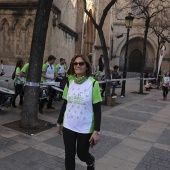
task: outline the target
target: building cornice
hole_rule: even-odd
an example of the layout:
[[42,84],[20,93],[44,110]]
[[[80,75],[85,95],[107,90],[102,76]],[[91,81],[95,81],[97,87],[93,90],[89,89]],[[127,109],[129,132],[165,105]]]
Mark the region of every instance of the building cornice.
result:
[[29,2],[27,3],[0,3],[0,9],[16,10],[21,9],[29,9],[27,10],[31,9],[29,10],[36,9],[37,9],[38,5],[38,2]]

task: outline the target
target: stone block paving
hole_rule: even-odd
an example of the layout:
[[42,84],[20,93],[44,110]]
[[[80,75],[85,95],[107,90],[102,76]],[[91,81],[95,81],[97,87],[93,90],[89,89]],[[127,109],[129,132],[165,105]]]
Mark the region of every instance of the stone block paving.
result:
[[143,104],[137,103],[139,104],[133,104],[127,107],[129,109],[136,110],[137,111],[141,111],[153,113],[157,113],[163,108],[161,107],[157,107],[156,105],[154,106]]
[[0,150],[3,149],[4,149],[10,146],[15,144],[17,142],[13,140],[11,140],[11,139],[0,136]]
[[[43,152],[32,148],[28,148],[13,154],[0,160],[1,170],[65,170],[64,163],[64,159],[58,158],[60,157],[53,156],[49,154]],[[76,165],[76,170],[82,170],[86,169],[84,167],[80,165]]]
[[157,143],[164,144],[170,146],[170,130],[165,129],[162,134],[161,134],[157,140]]
[[136,123],[129,122],[122,120],[114,119],[106,117],[104,117],[103,116],[102,121],[101,129],[107,131],[118,133],[118,134],[129,135],[139,127],[140,125]]
[[164,108],[162,107],[166,107],[168,104],[169,103],[165,103],[158,101],[160,100],[154,99],[148,98],[150,99],[146,99],[142,101],[142,104],[147,105],[148,105]]
[[90,152],[94,155],[96,160],[100,159],[102,157],[108,153],[106,152],[108,152],[112,149],[118,144],[123,140],[121,140],[116,138],[103,135],[100,135],[100,142],[95,147],[90,149]]
[[[106,154],[112,149],[119,143],[121,142],[121,140],[116,138],[103,135],[100,135],[100,142],[95,146],[96,147],[90,148],[90,152],[95,156],[96,160],[97,160]],[[64,149],[63,139],[62,136],[58,136],[51,138],[43,142],[49,145],[56,146],[56,147]]]
[[58,147],[59,148],[64,149],[64,145],[63,136],[61,135],[59,135],[57,136],[44,141],[43,142],[52,146]]
[[128,119],[132,120],[136,120],[146,122],[150,117],[151,119],[152,114],[147,113],[143,113],[136,111],[126,110],[128,109],[124,110],[126,109],[121,109],[117,111],[113,111],[110,115],[119,117]]
[[152,147],[142,160],[135,169],[136,170],[170,170],[170,152],[168,151],[167,151],[160,149]]

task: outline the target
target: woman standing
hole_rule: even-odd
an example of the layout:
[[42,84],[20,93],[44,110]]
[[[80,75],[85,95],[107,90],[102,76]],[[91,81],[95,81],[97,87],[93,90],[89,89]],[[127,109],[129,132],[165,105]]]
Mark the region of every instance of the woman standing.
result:
[[102,101],[98,82],[91,77],[90,76],[92,71],[90,62],[88,58],[83,55],[76,55],[72,60],[70,70],[73,77],[65,87],[63,94],[64,101],[60,113],[57,123],[57,133],[62,134],[61,124],[63,123],[63,136],[65,147],[65,164],[66,170],[75,170],[75,159],[76,149],[78,157],[81,161],[86,162],[87,166],[87,170],[94,170],[95,162],[95,158],[89,152],[89,147],[92,147],[98,143],[99,139],[99,135],[101,119],[101,101]]
[[15,71],[14,85],[15,89],[15,93],[14,98],[12,104],[12,105],[15,109],[16,107],[15,101],[18,95],[20,95],[20,100],[19,104],[22,105],[23,103],[23,93],[22,95],[23,89],[23,78],[20,76],[20,72],[22,68],[24,63],[22,59],[19,59],[16,64]]
[[167,98],[168,91],[170,87],[170,78],[168,70],[165,74],[165,75],[162,80],[162,84],[163,96],[163,100],[166,100]]

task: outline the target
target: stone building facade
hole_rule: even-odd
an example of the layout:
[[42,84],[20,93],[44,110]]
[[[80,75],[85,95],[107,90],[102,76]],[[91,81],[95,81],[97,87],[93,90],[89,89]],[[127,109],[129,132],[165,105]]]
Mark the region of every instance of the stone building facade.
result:
[[[54,0],[50,16],[44,56],[44,62],[50,54],[51,54],[57,57],[56,64],[59,62],[59,58],[64,57],[68,63],[75,54],[82,53],[87,55],[91,54],[94,67],[98,65],[98,59],[101,53],[102,55],[101,44],[98,35],[89,17],[84,13],[82,0]],[[26,62],[29,58],[34,22],[38,1],[38,0],[0,0],[0,60],[4,60],[4,64],[10,65],[14,65],[18,57],[23,58]],[[110,66],[112,69],[115,64],[120,66],[120,70],[123,70],[126,40],[126,30],[124,17],[131,11],[124,10],[118,19],[115,15],[115,10],[113,6],[108,13],[104,23],[103,29],[109,54]],[[144,21],[139,21],[135,19],[133,27],[130,31],[127,70],[130,72],[140,72],[139,68],[141,64],[143,44],[144,31],[143,27]],[[146,53],[146,67],[150,71],[154,71],[156,64],[156,55],[158,46],[157,43],[157,37],[149,30]],[[87,0],[87,8],[98,23],[104,8],[111,0]],[[166,54],[163,61],[162,66],[163,71],[169,70],[170,57],[169,44],[166,42]],[[123,34],[123,38],[116,38],[119,34]],[[120,3],[124,3],[124,0],[121,0]]]
[[[1,0],[0,3],[0,60],[4,60],[3,61],[5,65],[15,65],[18,58],[22,58],[26,62],[28,62],[28,57],[29,59],[32,38],[36,12],[38,4],[38,0],[31,0],[27,1],[19,0],[16,1],[12,0]],[[67,4],[67,0],[59,1],[61,0],[54,0],[53,5],[51,11],[48,28],[46,43],[44,55],[44,62],[47,58],[51,54],[57,57],[56,64],[58,63],[60,58],[65,58],[69,62],[75,53],[75,44],[78,39],[78,35],[76,32],[77,7],[76,0],[71,0],[69,4]]]

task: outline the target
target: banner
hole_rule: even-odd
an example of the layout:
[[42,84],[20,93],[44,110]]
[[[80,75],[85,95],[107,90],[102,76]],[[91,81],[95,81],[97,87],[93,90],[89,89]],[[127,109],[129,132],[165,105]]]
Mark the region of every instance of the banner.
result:
[[162,60],[165,54],[166,47],[163,45],[160,51],[160,54],[158,66],[157,78],[158,80],[158,77],[160,69],[162,62]]

